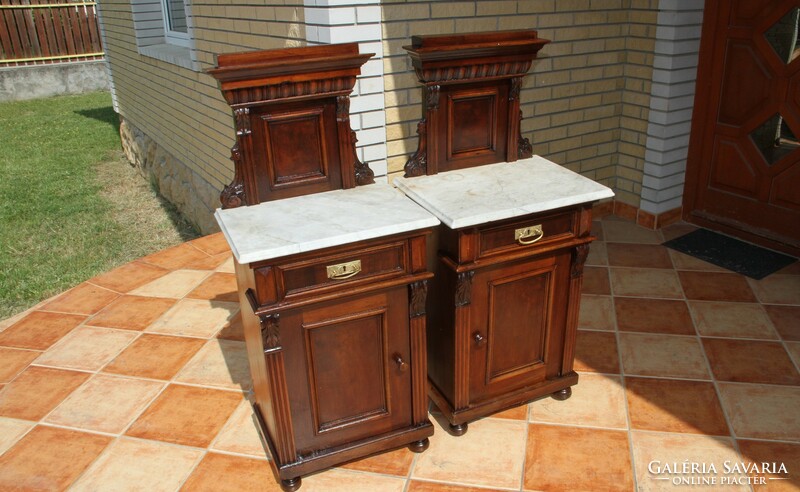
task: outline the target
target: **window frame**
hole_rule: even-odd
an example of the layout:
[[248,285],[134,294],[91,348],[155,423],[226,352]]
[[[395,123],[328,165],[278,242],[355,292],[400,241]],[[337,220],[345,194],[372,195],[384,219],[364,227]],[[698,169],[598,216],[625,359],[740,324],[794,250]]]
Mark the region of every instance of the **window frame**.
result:
[[180,0],[183,6],[185,14],[187,18],[187,33],[172,30],[170,26],[169,7],[169,0],[160,0],[162,11],[162,17],[164,28],[164,35],[165,43],[183,47],[190,48],[190,33],[191,28],[188,22],[188,14],[186,11],[186,0]]

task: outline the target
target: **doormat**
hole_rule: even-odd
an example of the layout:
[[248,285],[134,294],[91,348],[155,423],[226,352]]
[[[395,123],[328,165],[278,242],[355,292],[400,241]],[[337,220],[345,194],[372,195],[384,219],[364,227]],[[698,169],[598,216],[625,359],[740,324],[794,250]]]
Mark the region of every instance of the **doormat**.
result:
[[699,229],[662,244],[667,247],[680,252],[754,279],[759,280],[795,262],[796,258],[767,249],[705,229]]

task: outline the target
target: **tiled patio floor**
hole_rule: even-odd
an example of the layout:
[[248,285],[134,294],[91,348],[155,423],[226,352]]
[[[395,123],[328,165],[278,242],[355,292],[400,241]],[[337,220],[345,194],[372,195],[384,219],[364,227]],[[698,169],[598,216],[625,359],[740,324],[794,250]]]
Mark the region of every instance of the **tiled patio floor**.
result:
[[[661,247],[661,241],[689,230],[681,225],[653,232],[612,217],[598,222],[585,279],[576,364],[582,379],[566,402],[545,399],[475,422],[464,437],[450,437],[437,422],[430,448],[419,456],[402,449],[304,478],[302,491],[405,491],[414,492],[496,490],[681,490],[665,478],[679,477],[649,473],[648,464],[714,463],[720,479],[727,478],[723,462],[779,462],[788,470],[788,480],[766,480],[769,490],[799,490],[800,480],[800,267],[796,264],[761,281],[753,281]],[[251,385],[238,312],[230,252],[219,233],[151,255],[93,279],[0,326],[0,490],[277,490],[245,399]],[[751,485],[728,486],[712,490],[751,490]]]

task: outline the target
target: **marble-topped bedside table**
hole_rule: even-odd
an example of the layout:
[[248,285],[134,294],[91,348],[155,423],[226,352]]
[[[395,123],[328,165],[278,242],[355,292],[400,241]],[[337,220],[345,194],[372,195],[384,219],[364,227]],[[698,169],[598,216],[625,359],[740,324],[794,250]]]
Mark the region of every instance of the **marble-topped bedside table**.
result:
[[428,305],[428,372],[431,398],[449,420],[452,434],[463,435],[469,421],[550,394],[559,399],[568,398],[578,377],[573,370],[573,364],[583,266],[589,251],[592,202],[613,196],[612,190],[536,155],[520,161],[485,165],[425,176],[395,179],[393,184],[443,222],[438,229],[438,262],[430,255],[435,273]]

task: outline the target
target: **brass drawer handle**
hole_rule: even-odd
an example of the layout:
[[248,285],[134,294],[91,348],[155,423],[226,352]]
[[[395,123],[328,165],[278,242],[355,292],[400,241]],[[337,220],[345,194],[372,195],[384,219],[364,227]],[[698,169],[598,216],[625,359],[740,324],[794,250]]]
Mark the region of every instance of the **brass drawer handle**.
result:
[[349,262],[326,266],[327,278],[335,280],[340,280],[350,278],[361,272],[361,260],[357,260]]
[[541,240],[544,236],[542,225],[538,225],[530,226],[517,229],[514,232],[515,241],[522,245],[529,245]]

